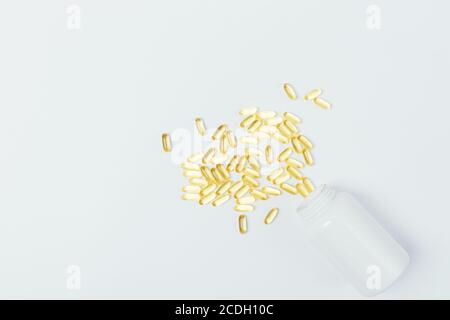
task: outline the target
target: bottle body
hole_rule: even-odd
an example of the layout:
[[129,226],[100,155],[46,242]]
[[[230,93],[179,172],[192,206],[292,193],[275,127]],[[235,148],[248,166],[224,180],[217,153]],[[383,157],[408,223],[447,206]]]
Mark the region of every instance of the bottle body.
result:
[[410,261],[406,251],[381,226],[354,197],[345,192],[338,192],[326,186],[321,186],[297,209],[304,220],[307,233],[312,242],[332,263],[359,292],[366,296],[372,296],[381,292],[393,283],[402,273]]

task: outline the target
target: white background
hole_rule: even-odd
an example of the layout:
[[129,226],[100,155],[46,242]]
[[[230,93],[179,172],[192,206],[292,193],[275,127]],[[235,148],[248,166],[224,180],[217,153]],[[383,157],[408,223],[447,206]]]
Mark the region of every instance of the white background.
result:
[[[179,200],[183,181],[180,170],[161,149],[160,133],[183,128],[191,131],[194,117],[201,115],[211,128],[223,122],[236,127],[239,107],[253,105],[298,113],[304,120],[302,128],[314,142],[317,165],[307,172],[316,183],[327,183],[353,193],[409,252],[412,262],[403,277],[379,298],[450,298],[450,215],[448,201],[450,118],[448,96],[450,45],[448,39],[450,5],[444,1],[136,1],[15,1],[1,1],[0,15],[0,298],[272,298],[361,298],[307,242],[294,210],[301,199],[289,196],[261,204],[249,219],[249,233],[242,237],[237,231],[236,216],[230,205],[219,208],[203,207]],[[288,100],[280,88],[288,80],[300,94],[319,86],[335,107],[327,112],[304,102]],[[70,290],[66,287],[67,269],[71,264],[81,267],[81,290]],[[67,6],[74,4],[81,8],[81,29],[67,29]],[[380,10],[380,30],[367,28],[368,6],[377,5]],[[265,212],[273,204],[281,208],[278,219],[269,227],[261,223]]]

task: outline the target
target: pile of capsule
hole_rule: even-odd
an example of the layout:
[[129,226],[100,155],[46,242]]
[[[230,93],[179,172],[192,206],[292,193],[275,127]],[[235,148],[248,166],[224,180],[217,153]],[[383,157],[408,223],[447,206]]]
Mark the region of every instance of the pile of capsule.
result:
[[[306,197],[314,190],[314,186],[310,179],[301,172],[305,165],[312,166],[314,162],[312,154],[313,144],[297,127],[301,122],[301,118],[287,111],[280,115],[274,111],[263,111],[256,107],[240,109],[240,114],[243,118],[240,123],[240,127],[244,129],[246,134],[238,140],[232,130],[225,124],[219,125],[212,135],[212,139],[217,145],[203,152],[192,154],[181,165],[184,177],[188,178],[189,184],[183,187],[182,199],[196,201],[201,205],[211,204],[215,207],[223,204],[230,200],[234,201],[234,210],[240,213],[238,220],[239,230],[241,234],[247,233],[247,218],[246,213],[253,211],[255,202],[259,200],[263,201],[279,195],[284,191],[290,194]],[[324,100],[320,100],[317,104],[317,99],[321,93],[321,89],[315,89],[305,95],[305,100],[312,100],[316,105],[329,110],[330,104]],[[261,173],[261,159],[269,166],[277,161],[277,167],[264,177],[270,184],[262,186],[260,181],[263,177]],[[271,208],[264,218],[264,224],[271,224],[279,213],[278,208]],[[207,131],[203,119],[195,118],[195,124],[199,134],[205,136]],[[163,147],[166,152],[171,151],[171,142],[169,134],[164,133],[162,137]],[[295,92],[290,85],[285,84],[284,89],[289,98],[296,100]],[[275,140],[285,147],[275,156],[272,143]],[[238,155],[237,148],[239,142],[245,146],[242,153]],[[261,145],[265,145],[262,150],[257,147]],[[234,154],[229,155],[229,150],[233,150]]]

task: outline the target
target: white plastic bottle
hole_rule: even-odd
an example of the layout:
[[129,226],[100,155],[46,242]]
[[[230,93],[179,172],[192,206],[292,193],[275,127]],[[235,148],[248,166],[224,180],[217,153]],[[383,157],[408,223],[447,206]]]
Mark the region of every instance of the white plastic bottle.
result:
[[337,191],[324,185],[311,194],[301,205],[297,210],[304,222],[308,236],[319,250],[335,265],[360,293],[366,296],[372,296],[381,292],[389,286],[402,274],[409,262],[409,257],[407,253],[349,193]]

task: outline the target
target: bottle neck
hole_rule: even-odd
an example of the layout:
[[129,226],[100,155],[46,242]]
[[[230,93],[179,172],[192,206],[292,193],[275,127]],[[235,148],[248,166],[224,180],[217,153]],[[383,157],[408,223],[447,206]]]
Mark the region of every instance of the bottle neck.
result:
[[325,185],[321,185],[305,199],[297,209],[297,211],[304,220],[310,222],[321,215],[327,209],[329,204],[334,198],[336,194],[335,190]]

